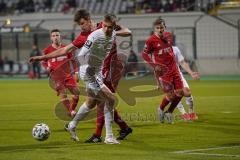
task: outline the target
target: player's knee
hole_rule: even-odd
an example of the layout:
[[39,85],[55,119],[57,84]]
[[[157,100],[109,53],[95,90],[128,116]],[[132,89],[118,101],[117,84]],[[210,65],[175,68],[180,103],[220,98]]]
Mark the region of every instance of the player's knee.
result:
[[180,97],[184,96],[184,91],[181,89],[177,90],[176,89],[175,94],[176,96]]
[[167,99],[168,97],[169,101],[173,101],[174,97],[174,93],[170,92],[167,93]]
[[75,94],[74,92],[75,95],[80,95],[80,91],[77,87],[75,90]]
[[187,97],[191,96],[191,92],[189,88],[184,88],[183,91],[184,96]]
[[86,102],[86,106],[90,109],[94,108],[96,104],[97,103],[93,100],[87,100]]

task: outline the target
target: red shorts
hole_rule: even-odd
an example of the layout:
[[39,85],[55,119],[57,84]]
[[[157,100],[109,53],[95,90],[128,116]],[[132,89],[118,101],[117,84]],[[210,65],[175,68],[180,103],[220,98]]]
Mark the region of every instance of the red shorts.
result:
[[78,85],[74,77],[73,76],[69,76],[71,77],[66,78],[64,82],[64,85],[66,88],[77,87]]
[[105,66],[102,71],[103,77],[104,77],[103,81],[106,86],[114,93],[115,93],[120,80],[121,80],[122,77],[124,73],[124,66],[122,62],[122,61],[115,59],[117,60],[112,60],[110,65],[110,69],[109,66]]
[[61,90],[63,90],[67,88],[77,87],[78,85],[75,79],[72,75],[69,75],[65,77],[63,76],[51,76],[50,79],[51,82],[53,87],[57,92]]
[[157,80],[158,80],[164,92],[166,93],[176,90],[181,89],[183,88],[183,84],[180,73],[179,74],[179,70],[173,70],[161,76],[157,76]]

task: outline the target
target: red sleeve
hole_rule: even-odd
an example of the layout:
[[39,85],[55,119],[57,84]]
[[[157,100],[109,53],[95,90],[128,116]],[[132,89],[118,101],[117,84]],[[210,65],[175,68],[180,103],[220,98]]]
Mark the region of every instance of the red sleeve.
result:
[[72,43],[75,47],[80,48],[82,48],[85,43],[87,39],[87,37],[83,36],[80,34]]
[[102,22],[98,22],[100,23],[97,23],[97,29],[103,28],[101,27],[103,26]]
[[142,56],[145,61],[153,67],[155,67],[155,66],[150,56],[148,55],[151,54],[152,54],[153,48],[153,46],[150,40],[148,39],[145,43],[144,49],[142,53]]
[[171,47],[173,43],[173,41],[172,34],[169,32],[164,32],[163,37],[164,38],[161,38],[165,44],[166,42],[170,48]]
[[[47,69],[48,69],[49,65],[48,67],[48,64],[47,60],[43,60],[41,63],[44,68]],[[44,49],[42,54],[44,55],[48,54],[48,48],[46,48]]]

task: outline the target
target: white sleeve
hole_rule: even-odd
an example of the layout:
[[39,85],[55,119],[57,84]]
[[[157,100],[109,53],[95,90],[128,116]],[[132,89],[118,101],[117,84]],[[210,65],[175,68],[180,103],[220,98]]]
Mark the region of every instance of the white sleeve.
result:
[[97,29],[96,31],[92,32],[88,37],[80,52],[79,53],[80,56],[84,56],[90,52],[90,48],[91,49],[93,45],[96,40],[97,38],[98,40],[99,32]]
[[184,58],[182,54],[181,53],[181,52],[178,47],[174,47],[174,49],[173,47],[176,58],[178,62],[179,63],[184,60]]

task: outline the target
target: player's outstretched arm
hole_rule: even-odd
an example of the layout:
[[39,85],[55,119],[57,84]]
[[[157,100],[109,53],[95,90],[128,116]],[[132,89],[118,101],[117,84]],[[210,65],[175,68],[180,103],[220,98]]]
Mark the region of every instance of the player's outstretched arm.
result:
[[116,35],[119,36],[123,37],[127,37],[132,35],[132,33],[129,28],[126,27],[121,25],[118,25],[116,31]]
[[184,60],[180,62],[180,64],[185,71],[190,75],[191,75],[194,80],[199,80],[200,78],[199,73],[197,72],[192,71],[188,64],[187,64],[185,60]]
[[69,53],[71,53],[72,50],[76,48],[75,47],[72,43],[68,45],[53,52],[52,52],[49,54],[44,55],[40,56],[35,56],[30,58],[29,62],[32,63],[36,61],[38,61],[47,60],[47,59],[59,57],[65,55]]

